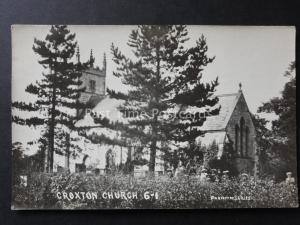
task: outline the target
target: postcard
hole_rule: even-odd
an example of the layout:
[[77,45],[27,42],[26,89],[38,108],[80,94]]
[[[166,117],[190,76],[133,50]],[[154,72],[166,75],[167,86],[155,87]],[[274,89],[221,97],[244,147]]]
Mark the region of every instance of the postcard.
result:
[[298,207],[296,140],[296,83],[295,60],[295,27],[285,26],[222,26],[176,25],[12,25],[12,32],[12,197],[11,206],[12,210],[53,209],[71,210],[84,209],[164,209],[237,208],[283,208]]

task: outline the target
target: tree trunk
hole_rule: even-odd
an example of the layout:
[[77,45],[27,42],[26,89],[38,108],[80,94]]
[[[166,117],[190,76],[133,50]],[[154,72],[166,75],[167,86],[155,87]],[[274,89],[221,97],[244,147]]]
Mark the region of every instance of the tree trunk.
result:
[[65,160],[65,170],[68,171],[70,170],[70,135],[68,132],[66,135],[66,145]]
[[149,168],[149,172],[153,174],[155,171],[156,155],[156,142],[158,141],[154,140],[153,140],[150,147],[150,153]]
[[44,149],[44,165],[43,163],[44,167],[44,172],[47,173],[48,172],[49,164],[49,148],[50,147]]
[[51,173],[53,172],[54,156],[54,147],[55,123],[55,112],[56,104],[55,106],[56,100],[56,88],[54,84],[52,97],[51,104],[51,115],[49,131],[49,165],[48,172]]
[[[150,153],[149,168],[149,172],[153,175],[154,175],[155,169],[156,156],[157,142],[157,127],[158,115],[155,115],[154,118],[154,124],[152,127],[152,133],[154,137],[154,138],[151,143],[150,148]],[[161,79],[160,68],[160,60],[159,49],[159,45],[157,45],[156,50],[156,80],[158,84],[160,80]],[[155,90],[154,92],[154,96],[153,96],[156,103],[160,102],[158,94]]]

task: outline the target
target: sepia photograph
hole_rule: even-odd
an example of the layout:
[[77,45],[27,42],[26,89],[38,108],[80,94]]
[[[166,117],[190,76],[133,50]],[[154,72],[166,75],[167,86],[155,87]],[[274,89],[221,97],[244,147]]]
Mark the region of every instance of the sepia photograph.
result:
[[12,61],[11,105],[12,121],[12,189],[11,210],[25,210],[58,209],[64,210],[109,209],[191,209],[216,208],[298,208],[296,126],[296,71],[295,51],[296,31],[294,26],[215,26],[193,25],[19,25],[11,25]]

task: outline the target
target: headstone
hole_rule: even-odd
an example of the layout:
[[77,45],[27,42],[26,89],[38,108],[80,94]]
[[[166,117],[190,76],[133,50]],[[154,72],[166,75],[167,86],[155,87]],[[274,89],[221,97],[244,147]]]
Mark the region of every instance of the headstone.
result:
[[296,178],[292,177],[292,172],[287,172],[286,175],[287,175],[286,182],[287,184],[294,183],[295,183],[295,179]]
[[27,187],[28,178],[27,175],[21,175],[20,178],[20,185],[26,187]]
[[202,168],[200,175],[200,181],[202,182],[206,182],[208,177],[208,174],[206,169],[204,168]]
[[63,173],[65,171],[64,167],[60,166],[57,166],[57,172],[59,173]]
[[183,165],[182,165],[178,167],[175,172],[175,177],[182,177],[184,174],[185,169]]
[[78,173],[86,173],[86,166],[84,164],[80,164],[76,163],[75,166],[75,172]]
[[95,175],[100,175],[100,169],[98,168],[97,167],[94,171]]

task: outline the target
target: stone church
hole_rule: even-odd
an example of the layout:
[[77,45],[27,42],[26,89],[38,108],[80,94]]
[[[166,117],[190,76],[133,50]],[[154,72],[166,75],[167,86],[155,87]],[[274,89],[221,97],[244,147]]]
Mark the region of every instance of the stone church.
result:
[[218,149],[217,157],[220,159],[223,153],[225,142],[232,142],[235,153],[235,163],[238,171],[253,174],[257,173],[257,166],[258,161],[256,145],[256,131],[253,123],[252,118],[240,85],[240,89],[237,93],[218,95],[219,101],[221,108],[218,116],[208,117],[201,128],[206,132],[204,136],[196,138],[196,143],[204,145],[208,147],[210,145],[214,142],[217,143]]
[[[206,132],[205,135],[197,138],[196,143],[209,147],[212,143],[216,143],[218,148],[217,157],[220,159],[223,153],[224,143],[231,141],[236,154],[235,161],[238,171],[251,174],[255,174],[257,170],[257,158],[256,154],[255,129],[248,107],[240,86],[238,93],[219,95],[219,104],[221,107],[219,115],[208,117],[201,128]],[[92,143],[91,141],[81,137],[78,143],[84,150],[74,159],[63,159],[62,156],[56,156],[55,164],[56,168],[62,168],[67,166],[71,172],[81,171],[83,166],[86,171],[96,170],[100,173],[104,173],[113,168],[130,160],[134,157],[134,152],[137,147],[134,142],[131,146],[123,147]],[[104,54],[103,64],[102,68],[96,67],[91,63],[89,68],[83,72],[82,77],[83,84],[86,88],[85,92],[80,96],[80,101],[87,103],[93,112],[103,114],[103,112],[109,112],[109,119],[112,121],[119,121],[124,122],[122,117],[118,111],[118,107],[123,104],[123,100],[111,99],[105,92],[106,87],[105,83],[106,75],[106,59]],[[112,138],[118,138],[118,132],[99,126],[99,124],[95,124],[91,114],[81,111],[77,111],[79,119],[76,125],[78,127],[90,127],[87,132],[88,135],[99,135],[104,134]],[[157,174],[161,174],[165,173],[164,162],[159,158],[160,153],[158,152],[155,169]],[[144,175],[148,169],[147,166],[137,166],[133,169],[136,175]],[[91,51],[90,62],[95,62]],[[77,60],[80,61],[79,50],[77,53]]]

